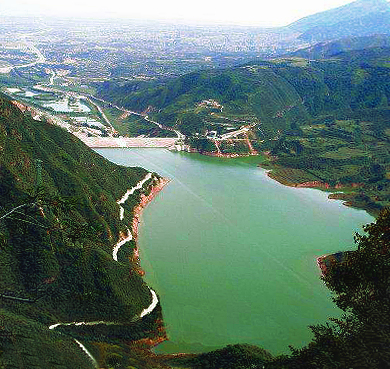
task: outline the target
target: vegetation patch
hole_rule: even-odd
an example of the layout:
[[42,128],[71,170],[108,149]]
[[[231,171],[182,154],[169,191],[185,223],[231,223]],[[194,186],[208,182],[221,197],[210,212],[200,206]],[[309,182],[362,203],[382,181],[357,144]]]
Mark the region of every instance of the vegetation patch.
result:
[[[36,121],[25,115],[5,97],[0,96],[0,145],[3,149],[0,159],[0,254],[0,341],[3,336],[1,330],[9,324],[5,340],[0,346],[4,353],[0,358],[6,367],[24,367],[61,368],[65,367],[84,368],[95,367],[74,340],[94,342],[122,343],[128,340],[163,338],[165,334],[161,327],[161,312],[159,306],[143,319],[139,319],[139,313],[151,303],[151,291],[126,257],[118,262],[113,260],[112,251],[120,236],[132,223],[132,209],[140,203],[141,194],[150,192],[151,181],[145,183],[145,188],[135,191],[124,204],[125,216],[121,221],[118,200],[147,175],[147,171],[141,168],[129,168],[115,165],[91,150],[75,137],[59,127],[44,122]],[[62,325],[71,322],[105,322],[91,325],[79,324]],[[135,245],[129,244],[128,252]],[[47,354],[42,356],[42,348]]]

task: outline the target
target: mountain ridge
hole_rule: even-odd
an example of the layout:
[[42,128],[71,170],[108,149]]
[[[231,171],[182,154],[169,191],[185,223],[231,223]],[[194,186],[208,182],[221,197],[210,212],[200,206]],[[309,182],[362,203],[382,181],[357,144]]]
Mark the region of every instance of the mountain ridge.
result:
[[294,56],[309,59],[322,59],[329,58],[343,52],[358,50],[366,50],[381,47],[383,48],[390,47],[390,35],[380,34],[377,35],[344,37],[340,39],[320,42],[306,48],[300,49],[286,56]]
[[390,3],[386,0],[358,0],[339,7],[327,10],[326,11],[313,14],[300,19],[286,26],[288,28],[299,31],[303,33],[315,27],[327,26],[344,21],[349,21],[352,19],[359,18],[368,14],[386,11],[390,11]]
[[385,0],[356,0],[354,2],[322,12],[307,16],[285,27],[285,29],[292,31],[299,32],[297,40],[306,43],[313,43],[341,38],[351,36],[363,36],[383,33],[388,35],[390,26],[390,3]]

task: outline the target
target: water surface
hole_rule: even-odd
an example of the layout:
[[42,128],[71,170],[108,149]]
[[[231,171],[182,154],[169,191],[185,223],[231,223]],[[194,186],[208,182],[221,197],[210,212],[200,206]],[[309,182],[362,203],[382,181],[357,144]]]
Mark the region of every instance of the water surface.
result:
[[327,199],[327,194],[318,190],[288,188],[268,178],[264,170],[257,167],[258,158],[223,159],[183,153],[174,153],[161,149],[100,149],[96,150],[114,163],[131,166],[141,166],[171,179],[168,185],[144,211],[140,231],[141,264],[146,271],[146,280],[159,294],[171,343],[161,345],[160,350],[186,351],[237,343],[247,343],[260,345],[275,354],[289,351],[288,345],[301,346],[309,342],[311,335],[308,325],[324,322],[329,317],[341,314],[332,302],[328,291],[320,280],[316,260],[317,256],[352,248],[354,231],[361,231],[361,226],[374,219],[363,211],[347,208],[338,201]]

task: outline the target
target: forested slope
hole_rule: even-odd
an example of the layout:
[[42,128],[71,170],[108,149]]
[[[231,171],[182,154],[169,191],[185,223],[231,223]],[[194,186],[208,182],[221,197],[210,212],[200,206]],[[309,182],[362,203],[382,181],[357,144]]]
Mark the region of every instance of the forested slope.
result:
[[[0,97],[0,273],[0,363],[7,368],[18,367],[57,368],[87,368],[95,366],[73,338],[89,344],[93,352],[98,353],[98,347],[108,340],[110,344],[156,336],[157,320],[160,316],[159,308],[143,319],[139,319],[140,312],[151,304],[152,297],[149,289],[127,258],[131,252],[135,242],[128,242],[119,255],[118,261],[113,260],[112,249],[131,224],[133,207],[139,203],[141,193],[150,191],[154,176],[124,204],[125,216],[121,221],[117,200],[146,176],[147,171],[141,168],[128,168],[114,165],[85,146],[82,142],[59,127],[27,117],[5,98]],[[51,327],[55,324],[70,322],[107,322],[116,324],[78,325]]]
[[[254,61],[242,66],[221,70],[208,70],[191,73],[159,85],[135,85],[131,83],[122,86],[106,83],[100,86],[100,95],[119,104],[138,111],[148,110],[159,122],[185,130],[185,126],[179,126],[184,113],[193,112],[198,118],[198,132],[211,123],[219,124],[215,116],[223,105],[220,116],[224,116],[232,125],[235,117],[250,117],[259,119],[265,132],[274,133],[280,129],[284,130],[292,125],[308,123],[315,116],[333,113],[343,116],[359,109],[380,109],[388,107],[389,91],[389,70],[387,62],[390,52],[390,48],[380,47],[335,54],[332,58],[313,61],[293,57],[276,59],[269,61]],[[205,100],[216,100],[219,104],[217,110],[211,112],[198,105]]]

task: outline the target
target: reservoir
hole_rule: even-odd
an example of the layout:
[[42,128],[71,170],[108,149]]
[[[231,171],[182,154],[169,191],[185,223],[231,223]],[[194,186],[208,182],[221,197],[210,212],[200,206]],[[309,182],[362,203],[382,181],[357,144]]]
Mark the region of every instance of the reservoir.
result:
[[301,347],[313,338],[308,325],[325,323],[328,317],[338,317],[340,313],[331,300],[331,295],[321,280],[316,258],[321,255],[354,248],[353,236],[356,231],[362,232],[362,225],[372,222],[373,218],[363,211],[344,207],[341,202],[327,199],[327,193],[311,189],[299,189],[286,187],[268,178],[264,170],[257,166],[261,159],[255,157],[228,159],[202,156],[197,154],[175,153],[162,149],[98,149],[96,151],[115,163],[128,166],[141,166],[172,180],[143,212],[139,238],[142,266],[146,273],[146,281],[159,295],[170,341],[159,346],[158,350],[168,352],[202,351],[237,343],[257,344],[275,354],[289,352],[288,345]]

